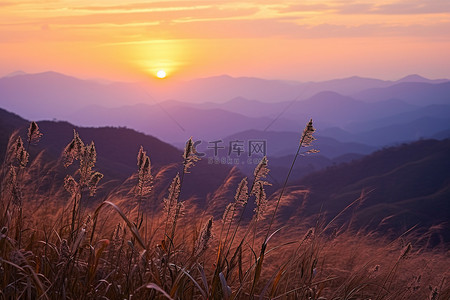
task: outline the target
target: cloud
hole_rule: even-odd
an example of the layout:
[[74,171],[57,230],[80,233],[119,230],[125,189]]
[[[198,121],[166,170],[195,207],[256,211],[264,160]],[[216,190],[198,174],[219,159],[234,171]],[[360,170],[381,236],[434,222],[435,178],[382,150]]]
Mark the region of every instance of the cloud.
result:
[[450,1],[446,0],[429,0],[427,1],[403,1],[395,3],[377,6],[373,13],[382,14],[427,14],[446,13],[450,13]]
[[331,6],[327,4],[295,4],[293,5],[286,6],[278,9],[276,10],[280,13],[305,12],[312,12],[328,10],[333,9],[333,6]]
[[11,2],[0,1],[0,7],[5,7],[17,5],[15,3]]
[[118,12],[112,13],[103,13],[79,15],[70,15],[70,16],[34,18],[29,24],[43,23],[43,22],[54,25],[75,25],[112,24],[121,25],[147,23],[164,22],[172,22],[186,20],[221,19],[225,18],[248,17],[253,15],[258,11],[256,8],[240,9],[225,9],[209,6],[201,6],[164,12],[158,11]]
[[278,9],[278,13],[291,13],[314,12],[322,13],[327,12],[333,14],[367,14],[390,15],[423,14],[427,14],[450,13],[450,1],[446,0],[430,0],[426,1],[418,0],[412,0],[392,1],[391,3],[383,4],[375,1],[363,2],[350,0],[348,1],[330,1],[313,4],[292,4]]
[[[445,33],[450,31],[450,22],[427,25],[416,24],[399,26],[400,25],[389,25],[382,23],[354,25],[339,25],[327,23],[323,23],[318,25],[308,25],[300,24],[282,19],[260,19],[256,20],[230,20],[195,22],[176,24],[171,24],[167,26],[163,26],[163,32],[177,39],[228,39],[239,38],[243,39],[260,38],[280,38],[293,39],[316,38],[335,38],[358,37],[376,37],[395,36],[402,37],[406,36],[425,37],[432,37],[449,36]],[[150,30],[145,38],[163,38],[154,30]]]
[[[68,2],[51,5],[55,10],[48,14],[42,7],[36,8],[39,12],[23,18],[15,17],[8,18],[0,26],[1,42],[34,40],[51,41],[98,41],[104,44],[129,43],[145,41],[152,39],[225,39],[280,38],[291,39],[389,36],[424,37],[440,37],[448,40],[449,22],[429,16],[427,22],[419,21],[412,17],[379,17],[374,14],[393,14],[397,11],[405,12],[420,11],[445,11],[450,5],[450,1],[435,0],[424,3],[416,0],[398,2],[380,5],[355,1],[313,2],[317,4],[292,4],[280,1],[258,0],[251,3],[234,0],[188,1],[168,1],[150,2],[100,6],[80,5],[63,10],[60,6]],[[345,18],[347,14],[363,15],[363,17]],[[371,18],[365,18],[363,14],[373,14]],[[313,12],[304,15],[300,12]],[[9,16],[3,12],[0,15]],[[47,27],[51,30],[41,30]]]
[[371,13],[374,8],[374,4],[364,3],[351,3],[353,4],[343,5],[337,8],[336,13],[341,14],[364,14]]
[[201,20],[197,18],[193,19],[185,19],[181,18],[176,21],[114,24],[89,24],[71,25],[72,21],[67,22],[63,27],[49,24],[50,30],[42,30],[43,24],[34,26],[32,30],[28,30],[26,26],[12,30],[0,30],[2,34],[2,42],[35,40],[48,41],[98,42],[104,44],[127,44],[140,43],[155,40],[186,39],[258,39],[262,38],[303,39],[348,38],[391,37],[409,37],[436,38],[449,40],[450,22],[443,22],[432,24],[424,24],[392,25],[381,22],[372,24],[344,25],[325,23],[315,25],[299,24],[296,19],[281,17],[277,19],[209,19]]
[[391,15],[425,14],[431,14],[450,13],[450,1],[446,0],[431,0],[425,1],[409,0],[407,1],[400,1],[387,4],[354,3],[342,5],[337,8],[337,13],[344,14],[368,14]]
[[89,12],[89,13],[93,12],[97,13],[102,12],[114,12],[118,13],[123,12],[127,12],[139,10],[140,11],[165,11],[184,10],[188,10],[195,9],[195,7],[206,6],[212,6],[213,1],[188,1],[190,2],[182,1],[162,1],[158,2],[144,2],[115,5],[93,6],[94,5],[82,6],[77,6],[69,7],[68,9],[75,11]]

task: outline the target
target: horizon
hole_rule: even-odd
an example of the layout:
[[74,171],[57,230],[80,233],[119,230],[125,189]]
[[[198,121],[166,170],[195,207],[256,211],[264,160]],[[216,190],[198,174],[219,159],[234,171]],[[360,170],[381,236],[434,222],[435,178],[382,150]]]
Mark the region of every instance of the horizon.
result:
[[116,81],[143,81],[154,79],[158,71],[163,70],[168,74],[165,80],[187,80],[228,74],[233,77],[247,77],[299,81],[322,81],[353,76],[391,80],[411,74],[420,74],[427,78],[450,78],[450,44],[449,29],[450,3],[443,1],[430,2],[391,0],[379,2],[371,1],[359,2],[319,1],[312,4],[299,4],[293,1],[258,1],[254,2],[236,1],[151,1],[139,0],[124,4],[116,0],[76,1],[32,3],[26,1],[4,2],[0,14],[0,31],[2,50],[0,57],[0,67],[6,75],[20,69],[35,73],[51,70],[81,78],[106,78]]
[[[187,79],[173,80],[174,83],[186,82],[205,79],[226,77],[234,79],[257,79],[271,81],[277,81],[301,83],[318,83],[339,80],[343,80],[355,78],[364,79],[371,79],[389,82],[396,82],[411,77],[417,77],[429,80],[450,80],[450,77],[431,77],[425,76],[419,73],[414,73],[406,74],[402,76],[393,78],[385,78],[362,76],[358,74],[342,77],[336,77],[326,78],[322,80],[307,80],[303,81],[277,78],[271,78],[252,76],[234,76],[224,73],[222,74],[208,76],[191,78]],[[99,82],[104,81],[107,83],[147,83],[149,82],[137,81],[115,80],[105,77],[85,77],[63,72],[56,70],[46,70],[34,72],[29,72],[21,70],[17,70],[10,72],[6,72],[0,73],[0,78],[7,78],[24,75],[36,75],[48,73],[52,73],[87,81],[97,81]],[[158,82],[162,80],[155,78],[151,78],[151,81]]]

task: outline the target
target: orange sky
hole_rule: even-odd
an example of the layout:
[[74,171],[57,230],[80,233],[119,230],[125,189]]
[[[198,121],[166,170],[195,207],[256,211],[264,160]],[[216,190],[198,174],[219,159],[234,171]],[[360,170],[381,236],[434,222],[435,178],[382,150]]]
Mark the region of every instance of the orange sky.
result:
[[258,0],[251,1],[221,0],[134,1],[116,0],[0,0],[0,76],[19,70],[34,72],[52,70],[85,78],[98,77],[121,80],[142,80],[163,68],[171,78],[185,79],[223,74],[306,81],[328,79],[356,75],[389,79],[396,79],[414,72],[430,78],[450,77],[450,0],[409,0],[369,1],[359,0],[310,1]]

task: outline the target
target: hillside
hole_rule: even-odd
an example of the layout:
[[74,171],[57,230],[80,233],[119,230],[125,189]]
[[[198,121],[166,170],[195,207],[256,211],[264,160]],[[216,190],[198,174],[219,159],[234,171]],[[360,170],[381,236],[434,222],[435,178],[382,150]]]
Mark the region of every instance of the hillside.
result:
[[[158,195],[164,197],[171,180],[182,168],[182,151],[151,136],[146,135],[127,128],[115,128],[111,127],[93,128],[78,127],[66,122],[43,121],[38,123],[43,136],[37,147],[33,146],[29,149],[33,158],[40,150],[45,150],[44,163],[56,162],[60,156],[64,148],[73,138],[73,130],[77,131],[84,142],[94,141],[97,152],[97,160],[96,169],[105,175],[102,182],[115,182],[110,188],[125,180],[137,171],[136,158],[141,144],[147,152],[151,160],[154,175],[162,169],[167,169],[160,181],[160,190],[154,192]],[[191,174],[186,176],[186,184],[183,190],[184,197],[188,198],[193,197],[203,201],[195,201],[197,205],[204,206],[207,194],[214,192],[232,172],[231,168],[225,165],[210,165],[206,159],[197,163]],[[22,136],[26,136],[26,128],[30,122],[0,108],[0,158],[2,162],[9,137],[14,130],[19,129]],[[59,166],[56,181],[60,183],[64,177],[69,171]]]
[[381,150],[356,161],[331,167],[309,175],[297,182],[295,186],[309,189],[310,193],[305,206],[305,215],[313,215],[321,211],[332,217],[336,215],[348,205],[359,197],[363,190],[366,195],[361,203],[355,204],[358,208],[348,210],[347,219],[354,213],[358,227],[365,226],[385,232],[393,232],[398,235],[414,226],[426,231],[430,227],[435,225],[444,226],[442,230],[434,233],[443,238],[446,242],[450,242],[450,234],[448,221],[450,217],[450,162],[448,153],[450,153],[450,139],[441,141],[431,140],[425,140]]
[[372,102],[394,99],[398,99],[410,104],[424,106],[432,104],[448,104],[449,100],[450,82],[433,83],[425,82],[401,82],[385,88],[377,88],[369,89],[353,94],[356,99]]

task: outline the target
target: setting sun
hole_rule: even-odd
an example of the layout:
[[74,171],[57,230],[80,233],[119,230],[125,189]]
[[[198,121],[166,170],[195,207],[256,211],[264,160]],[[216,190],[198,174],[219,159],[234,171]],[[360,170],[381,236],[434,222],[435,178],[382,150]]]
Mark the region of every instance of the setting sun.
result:
[[156,75],[158,78],[162,79],[166,77],[166,72],[163,70],[159,70]]

